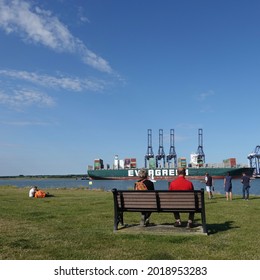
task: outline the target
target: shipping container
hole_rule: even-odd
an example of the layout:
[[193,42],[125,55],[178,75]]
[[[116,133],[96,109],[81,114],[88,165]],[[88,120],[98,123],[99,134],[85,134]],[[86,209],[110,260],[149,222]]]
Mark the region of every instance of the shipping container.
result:
[[154,158],[150,158],[149,161],[149,168],[152,169],[156,168],[156,162]]
[[130,163],[130,168],[136,168],[137,167],[137,163],[135,162],[137,162],[136,159],[137,158],[131,158]]
[[94,162],[94,170],[98,170],[101,169],[101,166],[99,162]]
[[186,168],[187,164],[186,158],[182,157],[180,158],[178,158],[178,167],[185,168]]
[[230,161],[231,167],[236,167],[237,163],[236,165],[236,158],[230,158]]
[[126,169],[129,169],[131,165],[131,159],[130,158],[126,158],[124,162],[124,165]]
[[223,160],[224,166],[225,167],[236,167],[236,158],[230,158]]
[[87,170],[93,170],[93,166],[92,165],[88,165]]
[[94,170],[104,169],[104,167],[103,160],[101,159],[95,159],[94,162]]

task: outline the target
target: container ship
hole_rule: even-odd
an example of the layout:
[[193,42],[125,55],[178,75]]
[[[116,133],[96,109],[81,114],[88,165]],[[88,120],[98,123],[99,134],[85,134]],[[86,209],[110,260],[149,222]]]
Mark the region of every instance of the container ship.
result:
[[[238,178],[242,176],[242,173],[246,173],[251,178],[255,170],[250,163],[250,167],[243,165],[238,165],[236,162],[236,158],[229,158],[218,164],[205,164],[205,155],[203,149],[203,132],[201,128],[198,131],[198,145],[197,152],[190,155],[190,162],[188,165],[186,158],[182,157],[178,158],[175,151],[174,140],[174,129],[170,129],[170,147],[169,154],[166,156],[164,152],[163,143],[163,129],[159,129],[159,145],[158,154],[154,155],[152,147],[152,130],[148,128],[148,143],[147,152],[145,156],[145,168],[147,168],[150,178],[156,180],[173,180],[177,175],[177,168],[182,167],[186,167],[186,176],[190,179],[196,179],[203,180],[207,172],[214,178],[219,179],[223,178],[227,175],[228,171],[233,178]],[[94,162],[94,167],[89,165],[88,172],[89,178],[93,180],[137,180],[139,170],[136,163],[136,158],[127,158],[123,160],[118,159],[120,158],[116,154],[112,168],[108,164],[105,169],[102,159],[96,159]]]
[[[255,169],[250,167],[237,165],[234,158],[228,159],[219,164],[205,165],[199,165],[195,167],[190,164],[187,167],[184,158],[180,158],[178,161],[178,167],[186,167],[186,174],[187,178],[197,180],[203,180],[207,172],[215,179],[222,179],[227,175],[228,171],[233,178],[240,178],[242,175],[242,173],[246,173],[250,178],[253,174],[254,170]],[[128,163],[130,160],[130,165],[124,166],[120,162],[116,156],[115,163],[111,169],[108,165],[106,170],[104,167],[102,159],[96,159],[94,162],[94,169],[90,166],[88,170],[88,175],[90,179],[95,180],[138,180],[138,173],[140,169],[135,166],[136,162],[135,159],[126,160]],[[161,168],[159,167],[151,166],[147,168],[149,177],[155,180],[167,180],[169,181],[175,179],[177,175],[177,168],[165,167]]]
[[[194,179],[203,180],[205,176],[205,173],[209,173],[213,178],[218,179],[224,178],[228,171],[233,178],[237,178],[241,177],[244,172],[249,176],[252,176],[254,169],[249,167],[240,167],[238,168],[186,168],[186,175],[188,179]],[[104,170],[88,170],[88,175],[90,179],[95,180],[138,180],[138,173],[139,169],[130,169],[108,170],[102,169]],[[160,169],[148,169],[149,177],[155,180],[173,180],[177,175],[177,169],[171,168],[164,168]]]

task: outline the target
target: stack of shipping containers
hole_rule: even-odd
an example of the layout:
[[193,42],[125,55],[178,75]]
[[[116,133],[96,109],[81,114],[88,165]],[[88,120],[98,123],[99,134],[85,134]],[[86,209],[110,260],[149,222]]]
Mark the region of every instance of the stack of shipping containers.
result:
[[131,158],[130,163],[130,168],[136,168],[137,167],[137,163],[136,158]]
[[187,164],[186,158],[185,157],[182,157],[178,158],[178,167],[185,168],[186,168]]
[[131,162],[130,158],[126,158],[124,162],[124,165],[126,169],[129,169],[130,168],[130,164]]
[[101,159],[95,159],[94,162],[94,170],[104,169],[104,167],[103,160]]
[[236,158],[231,158],[223,160],[224,166],[225,167],[236,167]]
[[125,158],[124,163],[124,167],[125,169],[136,168],[137,164],[136,163],[136,158]]
[[149,161],[149,168],[152,169],[156,168],[156,163],[155,158],[150,158]]

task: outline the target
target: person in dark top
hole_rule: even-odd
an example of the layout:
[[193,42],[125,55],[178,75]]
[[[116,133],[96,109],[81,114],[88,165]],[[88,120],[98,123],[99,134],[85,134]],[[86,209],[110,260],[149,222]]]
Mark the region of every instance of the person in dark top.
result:
[[224,187],[226,194],[226,199],[229,200],[229,199],[232,200],[232,177],[230,176],[230,172],[228,172],[226,177],[224,179]]
[[211,176],[210,176],[208,172],[207,174],[206,172],[205,177],[206,190],[208,194],[208,198],[211,199],[213,198],[212,189],[213,191],[213,180]]
[[[138,175],[140,179],[135,183],[135,185],[134,189],[137,190],[145,190],[149,191],[150,190],[154,190],[154,183],[148,179],[148,172],[146,169],[142,168],[139,172]],[[149,219],[151,215],[151,212],[141,212],[141,218],[140,225],[143,226],[147,226],[149,223]]]
[[243,196],[242,198],[246,200],[250,199],[249,198],[249,194],[250,182],[250,177],[248,176],[244,173],[242,174],[241,183],[243,184],[243,188],[242,190]]

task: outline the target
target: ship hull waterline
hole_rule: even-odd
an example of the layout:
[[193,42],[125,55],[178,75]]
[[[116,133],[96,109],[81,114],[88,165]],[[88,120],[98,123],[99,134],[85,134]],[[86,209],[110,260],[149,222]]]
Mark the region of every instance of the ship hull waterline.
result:
[[[186,175],[187,179],[194,180],[204,180],[206,173],[210,174],[214,179],[223,179],[229,171],[231,176],[235,179],[236,178],[241,178],[243,173],[246,173],[250,178],[253,174],[254,168],[246,167],[239,168],[186,168]],[[138,175],[139,169],[132,169],[106,170],[103,169],[99,170],[88,170],[88,175],[90,179],[95,180],[138,180]],[[172,180],[176,178],[177,174],[177,169],[175,168],[169,169],[164,168],[160,169],[148,169],[148,176],[155,180]]]

